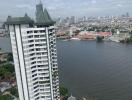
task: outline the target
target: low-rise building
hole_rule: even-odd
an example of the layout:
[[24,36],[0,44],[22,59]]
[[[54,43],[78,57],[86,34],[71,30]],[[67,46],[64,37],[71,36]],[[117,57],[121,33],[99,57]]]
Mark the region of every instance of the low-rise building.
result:
[[69,100],[76,100],[76,98],[71,95],[68,99]]
[[8,57],[7,59],[8,55],[8,54],[4,52],[0,51],[0,61],[7,61]]
[[6,30],[4,28],[0,28],[0,37],[2,37],[6,35]]
[[1,82],[0,85],[0,91],[3,92],[6,90],[11,88],[11,87],[10,83],[6,82]]

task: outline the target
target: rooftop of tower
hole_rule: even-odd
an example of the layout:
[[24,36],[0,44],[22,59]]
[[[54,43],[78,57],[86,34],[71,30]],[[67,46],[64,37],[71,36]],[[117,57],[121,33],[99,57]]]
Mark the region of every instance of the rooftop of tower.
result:
[[43,6],[41,2],[37,5],[36,6],[36,24],[39,25],[53,25],[55,23],[51,18],[46,8],[43,10]]

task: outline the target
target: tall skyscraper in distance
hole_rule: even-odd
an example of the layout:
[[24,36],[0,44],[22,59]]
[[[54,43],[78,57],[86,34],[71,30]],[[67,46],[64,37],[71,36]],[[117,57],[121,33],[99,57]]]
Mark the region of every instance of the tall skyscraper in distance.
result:
[[10,15],[5,23],[6,28],[9,31],[11,40],[12,49],[14,61],[16,76],[20,100],[60,100],[59,90],[59,86],[58,67],[57,60],[56,41],[56,37],[54,27],[54,23],[55,23],[51,18],[47,10],[45,8],[43,11],[43,6],[41,2],[40,4],[36,5],[36,21],[34,22],[26,13],[24,17],[11,17]]
[[69,24],[70,23],[71,24],[75,24],[75,16],[71,16]]
[[128,11],[126,14],[126,17],[130,17]]

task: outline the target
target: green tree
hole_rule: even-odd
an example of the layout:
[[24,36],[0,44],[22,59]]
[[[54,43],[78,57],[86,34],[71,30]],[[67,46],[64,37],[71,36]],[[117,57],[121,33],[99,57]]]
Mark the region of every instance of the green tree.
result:
[[11,64],[6,64],[1,66],[0,67],[0,78],[3,79],[9,80],[13,77],[15,76],[14,66]]
[[114,34],[116,32],[115,29],[111,29],[112,34]]
[[19,97],[17,88],[15,87],[14,87],[10,89],[10,92],[13,96],[18,97]]
[[9,61],[13,61],[13,57],[12,53],[8,53],[7,60]]
[[62,86],[60,86],[60,95],[63,96],[68,96],[68,89]]
[[0,95],[0,100],[13,100],[13,97],[9,95]]
[[65,32],[65,35],[69,35],[69,32]]
[[12,77],[12,73],[11,73],[7,71],[4,73],[4,79],[8,80],[9,81],[10,81]]
[[1,79],[4,79],[5,78],[5,74],[7,71],[5,68],[1,67],[0,68],[0,75]]
[[15,71],[14,66],[11,64],[6,64],[1,67],[3,67],[9,72],[14,73]]
[[96,40],[98,41],[96,42],[102,42],[104,38],[105,37],[97,36]]

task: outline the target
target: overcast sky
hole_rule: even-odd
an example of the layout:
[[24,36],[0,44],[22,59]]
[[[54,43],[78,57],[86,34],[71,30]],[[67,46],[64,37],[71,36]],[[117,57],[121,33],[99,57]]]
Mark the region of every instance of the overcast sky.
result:
[[[43,4],[44,7],[46,7],[53,18],[62,17],[71,16],[75,15],[74,16],[82,17],[80,16],[97,16],[114,15],[120,15],[127,12],[132,13],[132,0],[41,0]],[[0,0],[0,20],[1,20],[5,19],[8,15],[15,16],[22,16],[25,14],[23,13],[27,13],[32,17],[36,16],[35,15],[35,5],[41,1],[39,0]]]

